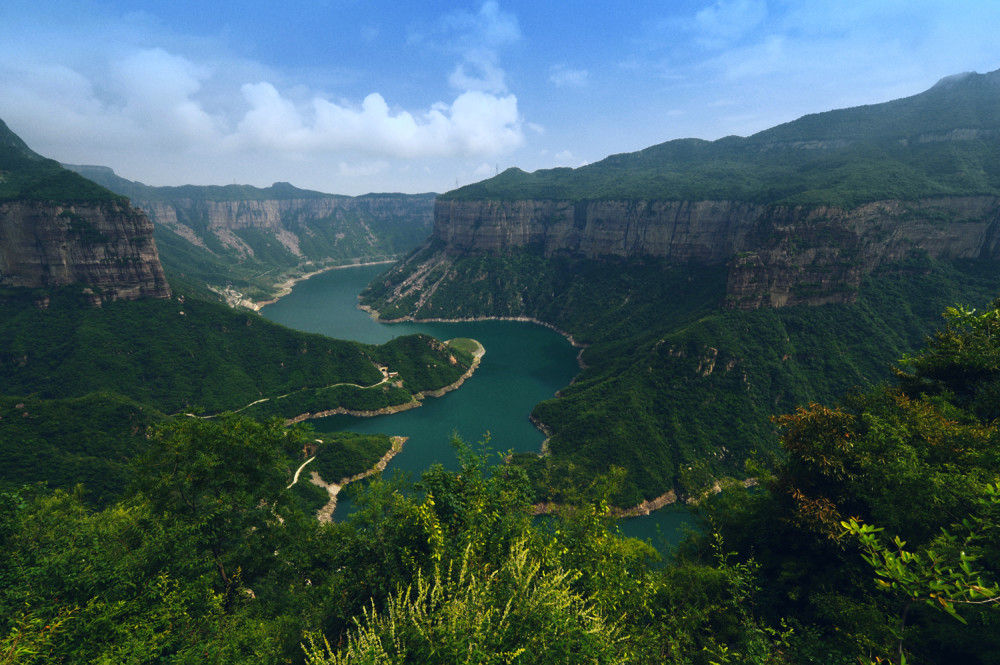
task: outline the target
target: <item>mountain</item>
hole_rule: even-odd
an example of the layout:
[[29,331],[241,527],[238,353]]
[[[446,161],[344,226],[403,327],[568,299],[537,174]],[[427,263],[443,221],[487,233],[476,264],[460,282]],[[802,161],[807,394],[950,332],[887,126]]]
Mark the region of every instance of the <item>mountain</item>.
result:
[[170,290],[160,263],[150,221],[123,198],[38,155],[0,120],[0,285],[20,287],[43,287],[78,284],[90,290],[95,301],[149,297],[168,298]]
[[538,478],[583,478],[619,465],[629,472],[618,501],[649,499],[672,489],[691,495],[720,474],[744,475],[743,463],[756,451],[773,450],[776,439],[769,417],[803,402],[830,398],[856,384],[866,385],[887,377],[889,364],[920,343],[939,321],[938,313],[954,302],[981,303],[997,295],[1000,217],[1000,72],[951,76],[920,95],[880,104],[811,115],[746,138],[673,141],[578,168],[525,172],[516,169],[437,197],[432,239],[367,289],[362,302],[385,320],[443,318],[528,317],[554,325],[585,345],[582,374],[557,399],[538,405],[533,416],[550,434],[548,458],[524,461]]
[[330,266],[398,259],[425,241],[432,228],[434,194],[371,194],[355,197],[326,194],[278,182],[264,189],[244,185],[156,187],[118,177],[110,167],[65,165],[72,170],[122,196],[126,196],[152,220],[164,267],[173,282],[195,290],[208,285],[232,304],[256,307],[257,303],[273,298],[284,281]]

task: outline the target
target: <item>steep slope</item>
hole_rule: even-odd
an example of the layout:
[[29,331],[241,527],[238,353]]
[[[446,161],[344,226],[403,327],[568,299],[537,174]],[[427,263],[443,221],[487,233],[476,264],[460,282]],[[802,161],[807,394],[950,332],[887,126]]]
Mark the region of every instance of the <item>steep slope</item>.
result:
[[[996,262],[1000,256],[1000,72],[950,77],[920,95],[883,104],[818,114],[745,138],[673,141],[628,155],[616,155],[587,167],[526,173],[513,169],[491,179],[438,197],[433,238],[364,292],[363,303],[384,319],[528,316],[555,325],[589,346],[581,357],[587,368],[560,398],[539,406],[533,417],[551,433],[547,459],[524,461],[541,484],[560,492],[551,478],[563,478],[567,488],[616,464],[629,472],[619,499],[630,503],[674,489],[693,495],[719,473],[739,474],[752,450],[773,448],[775,441],[768,417],[805,401],[830,398],[851,386],[881,380],[891,363],[933,329],[942,308],[956,301],[979,305],[1000,291]],[[876,350],[871,339],[888,340]]]
[[418,246],[431,233],[434,194],[372,194],[356,197],[340,196],[299,189],[287,183],[277,183],[265,189],[239,185],[211,186],[152,187],[119,177],[108,167],[66,165],[72,170],[130,199],[152,219],[164,266],[172,280],[210,286],[234,304],[250,305],[273,297],[281,282],[330,266],[397,259]]
[[153,238],[153,228],[148,219],[121,197],[34,153],[0,120],[0,284],[19,287],[42,287],[79,284],[91,290],[95,301],[148,297],[167,298],[170,293]]

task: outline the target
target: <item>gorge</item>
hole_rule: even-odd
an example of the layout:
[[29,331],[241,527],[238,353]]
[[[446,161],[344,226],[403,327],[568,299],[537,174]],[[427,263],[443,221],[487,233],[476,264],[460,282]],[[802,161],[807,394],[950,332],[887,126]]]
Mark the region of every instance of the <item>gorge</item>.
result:
[[1000,72],[949,77],[920,95],[885,103],[810,115],[746,138],[676,140],[578,168],[525,172],[515,168],[437,197],[433,237],[365,291],[361,302],[385,321],[525,317],[551,324],[588,346],[581,357],[587,368],[558,398],[538,404],[532,415],[552,432],[550,458],[519,460],[534,478],[559,477],[567,490],[587,477],[619,467],[627,472],[617,505],[634,505],[671,491],[695,497],[721,476],[744,477],[747,459],[776,449],[777,435],[770,416],[887,379],[892,365],[938,326],[940,312],[957,301],[980,307],[1000,292],[997,270],[1000,207]]

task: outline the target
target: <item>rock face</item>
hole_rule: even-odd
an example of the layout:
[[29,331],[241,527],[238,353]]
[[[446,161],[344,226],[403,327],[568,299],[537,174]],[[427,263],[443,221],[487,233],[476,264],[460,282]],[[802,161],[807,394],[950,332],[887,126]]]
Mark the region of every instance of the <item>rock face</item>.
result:
[[880,266],[903,262],[925,253],[934,259],[1000,259],[1000,200],[994,197],[941,197],[916,201],[880,201],[849,210],[829,207],[805,208],[722,201],[595,201],[581,202],[545,201],[437,201],[433,234],[449,254],[475,254],[531,247],[549,256],[565,253],[593,258],[647,256],[728,266],[727,305],[743,308],[854,301],[862,278]]
[[157,249],[153,239],[153,226],[144,214],[124,202],[113,201],[63,204],[35,201],[0,201],[0,284],[22,287],[40,287],[81,284],[96,290],[98,298],[132,300],[144,297],[168,298],[170,290],[159,261]]
[[335,254],[331,246],[341,243],[360,256],[366,251],[375,254],[384,240],[381,236],[384,229],[372,228],[372,221],[405,220],[409,226],[422,230],[425,237],[433,215],[429,197],[398,195],[370,195],[362,197],[321,197],[266,200],[215,200],[172,198],[168,200],[133,199],[134,204],[144,210],[154,222],[174,232],[204,250],[217,242],[243,256],[254,257],[255,249],[239,235],[243,230],[257,230],[273,238],[295,257],[321,260],[329,257],[308,251],[303,245],[321,232],[313,226],[319,225],[335,230],[332,242],[321,244],[326,254]]

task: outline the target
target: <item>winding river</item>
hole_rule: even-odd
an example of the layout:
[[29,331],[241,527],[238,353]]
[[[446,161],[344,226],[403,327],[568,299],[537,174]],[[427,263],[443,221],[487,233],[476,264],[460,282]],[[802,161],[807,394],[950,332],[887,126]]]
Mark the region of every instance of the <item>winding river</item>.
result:
[[[508,321],[380,324],[357,307],[357,295],[387,265],[369,265],[327,271],[296,284],[291,293],[260,310],[264,317],[294,329],[375,344],[386,342],[397,336],[422,332],[443,340],[459,337],[477,338],[487,350],[478,370],[462,387],[439,398],[427,398],[421,407],[395,414],[368,418],[337,416],[310,421],[318,431],[348,430],[366,433],[382,433],[410,437],[402,451],[390,462],[387,472],[398,470],[410,473],[415,480],[430,464],[439,463],[449,468],[457,468],[457,461],[450,443],[453,433],[472,443],[488,438],[491,449],[498,451],[538,451],[545,436],[527,420],[535,404],[552,396],[571,381],[578,371],[577,352],[562,335],[539,324]],[[626,535],[649,539],[660,546],[660,536],[669,543],[677,540],[679,527],[691,520],[686,510],[667,508],[647,517],[622,520],[621,529]]]

